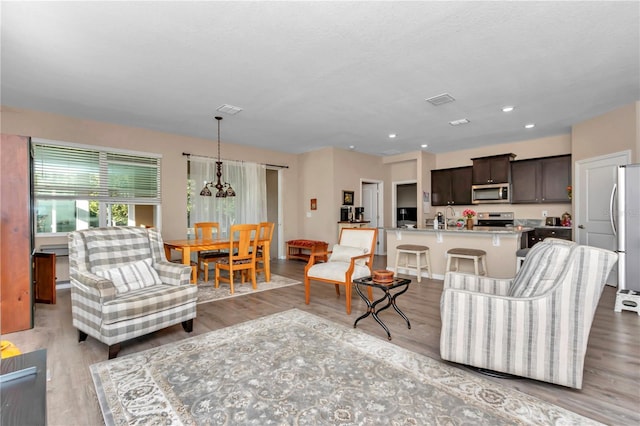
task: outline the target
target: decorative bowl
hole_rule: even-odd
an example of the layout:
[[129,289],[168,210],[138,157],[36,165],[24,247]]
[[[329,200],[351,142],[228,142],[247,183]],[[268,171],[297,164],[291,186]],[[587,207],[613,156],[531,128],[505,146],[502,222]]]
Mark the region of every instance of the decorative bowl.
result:
[[376,283],[386,284],[389,283],[393,282],[393,271],[383,270],[374,270],[372,274],[372,281]]

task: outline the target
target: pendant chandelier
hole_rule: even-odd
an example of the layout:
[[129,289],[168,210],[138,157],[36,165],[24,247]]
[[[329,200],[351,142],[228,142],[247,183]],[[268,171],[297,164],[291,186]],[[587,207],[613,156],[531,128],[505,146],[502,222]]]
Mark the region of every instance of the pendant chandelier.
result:
[[215,196],[218,198],[233,197],[237,195],[229,183],[225,182],[224,185],[221,180],[222,174],[222,163],[220,155],[220,122],[223,118],[216,115],[215,119],[217,120],[218,124],[217,158],[216,165],[216,173],[217,181],[215,185],[211,182],[205,183],[204,187],[199,194],[202,196],[212,196],[212,191],[208,188],[211,187],[216,188],[217,191]]

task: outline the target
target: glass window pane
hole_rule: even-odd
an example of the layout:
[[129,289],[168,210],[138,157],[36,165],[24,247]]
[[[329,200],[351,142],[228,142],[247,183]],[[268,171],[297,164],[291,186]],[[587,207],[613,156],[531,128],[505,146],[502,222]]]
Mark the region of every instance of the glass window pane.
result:
[[113,204],[109,206],[109,226],[125,226],[129,225],[129,206],[125,204]]
[[[58,200],[38,199],[35,201],[36,219],[36,233],[55,233],[68,232],[81,229],[86,229],[99,226],[99,221],[97,205],[97,201],[75,200]],[[89,206],[93,204],[96,208],[92,210]]]

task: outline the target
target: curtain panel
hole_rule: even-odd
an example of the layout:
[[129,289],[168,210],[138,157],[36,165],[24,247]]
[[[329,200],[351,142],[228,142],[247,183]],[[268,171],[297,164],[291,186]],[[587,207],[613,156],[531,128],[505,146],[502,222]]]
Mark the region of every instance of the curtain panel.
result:
[[236,161],[223,161],[221,181],[230,183],[236,193],[235,197],[215,198],[216,189],[210,189],[213,193],[212,197],[201,196],[200,192],[207,182],[216,181],[215,159],[203,157],[192,156],[188,158],[189,166],[188,198],[189,220],[188,227],[192,228],[196,222],[219,222],[222,236],[227,236],[230,226],[234,224],[251,223],[258,223],[266,221],[267,212],[266,205],[266,166],[261,164]]

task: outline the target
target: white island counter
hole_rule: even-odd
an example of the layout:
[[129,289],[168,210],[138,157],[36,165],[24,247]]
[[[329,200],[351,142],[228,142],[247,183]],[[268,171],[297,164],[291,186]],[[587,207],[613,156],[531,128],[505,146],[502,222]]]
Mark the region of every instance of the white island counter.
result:
[[[387,236],[387,269],[395,272],[396,252],[396,246],[404,244],[413,244],[429,246],[430,252],[430,257],[433,279],[443,279],[446,267],[446,252],[452,248],[468,248],[485,250],[487,254],[487,259],[488,276],[498,278],[511,278],[515,276],[516,268],[516,250],[526,246],[526,236],[522,239],[522,235],[533,230],[533,228],[519,227],[485,227],[477,226],[470,230],[457,228],[451,228],[446,230],[426,228],[422,229],[389,228],[385,229]],[[460,261],[460,271],[473,273],[473,263],[469,261]],[[400,267],[400,273],[416,274]],[[423,268],[423,276],[428,277]],[[411,258],[411,263],[415,264],[415,260]]]

